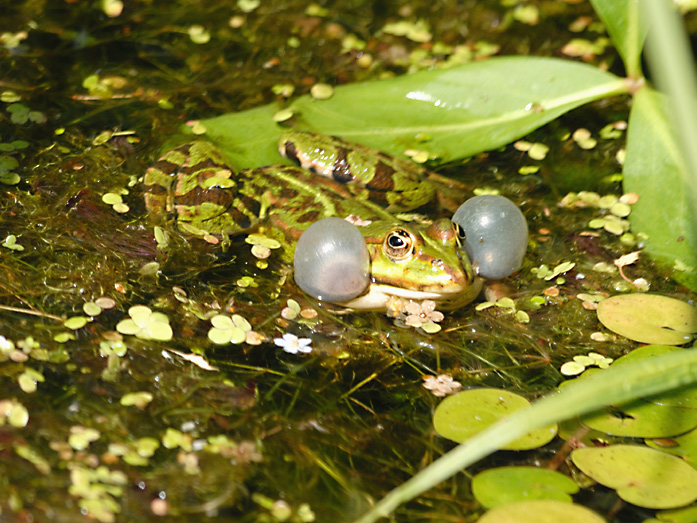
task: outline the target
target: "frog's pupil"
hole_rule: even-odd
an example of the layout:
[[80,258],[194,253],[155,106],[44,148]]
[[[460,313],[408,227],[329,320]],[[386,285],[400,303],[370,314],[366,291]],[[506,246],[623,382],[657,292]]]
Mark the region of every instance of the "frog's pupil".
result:
[[404,246],[405,244],[404,240],[401,237],[397,236],[391,236],[388,240],[389,245],[394,248],[399,248]]

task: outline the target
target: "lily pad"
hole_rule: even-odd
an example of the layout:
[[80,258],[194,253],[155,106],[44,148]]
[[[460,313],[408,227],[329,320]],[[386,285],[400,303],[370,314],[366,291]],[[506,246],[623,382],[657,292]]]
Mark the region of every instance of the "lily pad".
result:
[[697,409],[658,405],[644,400],[636,400],[617,407],[609,407],[599,412],[581,417],[582,422],[590,428],[615,436],[654,438],[668,437],[687,432],[697,426]]
[[676,508],[687,505],[697,499],[697,471],[679,458],[647,447],[632,445],[613,445],[615,446],[576,449],[572,452],[571,458],[575,465],[583,472],[602,485],[616,490],[619,497],[628,502],[641,507],[656,509]]
[[[675,388],[667,392],[643,398],[646,401],[660,405],[667,406],[671,406],[697,408],[697,385],[692,385]],[[659,345],[649,345],[640,347],[623,356],[614,362],[612,366],[620,366],[636,360],[654,357],[659,355],[682,350],[690,350],[671,346]]]
[[646,444],[651,447],[679,457],[683,459],[688,463],[697,468],[697,429],[681,435],[667,439],[649,439],[645,440]]
[[558,523],[562,521],[566,523],[604,523],[604,519],[594,512],[582,506],[554,500],[535,500],[514,503],[498,507],[487,512],[479,519],[477,523]]
[[[433,420],[435,430],[440,435],[456,442],[460,443],[487,428],[494,423],[516,411],[530,406],[528,400],[516,394],[503,390],[491,388],[482,388],[464,391],[448,397],[441,402],[436,409]],[[505,450],[527,450],[543,446],[553,439],[557,430],[557,424],[534,431],[504,447]]]
[[598,305],[597,312],[599,321],[610,330],[627,338],[644,343],[668,345],[681,345],[689,342],[697,330],[697,309],[682,301],[672,298],[654,294],[639,293],[615,296],[602,301]]
[[[692,506],[675,510],[665,511],[657,513],[657,519],[653,521],[659,521],[665,523],[694,523],[697,519],[697,506]],[[646,523],[651,520],[647,520]]]
[[575,494],[579,489],[575,482],[568,477],[556,471],[534,467],[502,467],[487,470],[475,476],[472,481],[472,491],[477,501],[487,508],[491,508],[516,502],[541,499],[554,500],[570,503],[572,502],[571,494]]

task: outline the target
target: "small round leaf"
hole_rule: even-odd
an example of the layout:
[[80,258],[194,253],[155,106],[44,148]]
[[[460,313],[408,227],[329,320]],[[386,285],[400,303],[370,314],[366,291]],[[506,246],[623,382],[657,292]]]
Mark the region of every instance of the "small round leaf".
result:
[[[483,388],[464,391],[448,397],[441,402],[436,409],[433,420],[435,430],[439,435],[459,443],[464,441],[515,411],[529,407],[530,403],[525,398],[507,391],[490,388]],[[541,447],[553,439],[556,433],[557,424],[536,430],[502,448],[508,450],[526,450]]]
[[546,469],[534,467],[517,467],[512,466],[490,469],[478,474],[473,478],[471,488],[476,500],[487,508],[491,508],[516,502],[543,499],[554,500],[571,503],[571,494],[575,494],[579,489],[575,482],[568,477],[558,472]]
[[571,459],[578,468],[600,484],[616,490],[619,497],[628,502],[641,507],[656,509],[676,508],[690,504],[697,499],[697,471],[679,458],[647,447],[632,445],[614,445],[606,447],[588,447],[574,450],[571,455]]
[[524,501],[498,507],[487,512],[479,519],[477,523],[557,523],[561,522],[568,523],[605,523],[604,519],[589,509],[579,505],[551,500],[536,500],[532,501]]
[[697,330],[697,309],[682,301],[664,296],[645,293],[638,293],[615,296],[602,301],[598,304],[597,313],[599,321],[610,330],[627,338],[644,343],[670,345],[680,345],[689,342]]

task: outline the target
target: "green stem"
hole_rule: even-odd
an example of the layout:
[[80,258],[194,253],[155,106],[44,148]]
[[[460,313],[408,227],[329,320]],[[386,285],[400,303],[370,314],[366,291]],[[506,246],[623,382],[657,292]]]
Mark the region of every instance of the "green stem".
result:
[[693,214],[697,208],[697,146],[697,78],[689,41],[682,19],[671,1],[667,0],[642,0],[643,13],[652,24],[647,41],[647,57],[656,85],[668,95],[672,119],[675,124],[676,137],[689,174],[686,189],[691,196]]

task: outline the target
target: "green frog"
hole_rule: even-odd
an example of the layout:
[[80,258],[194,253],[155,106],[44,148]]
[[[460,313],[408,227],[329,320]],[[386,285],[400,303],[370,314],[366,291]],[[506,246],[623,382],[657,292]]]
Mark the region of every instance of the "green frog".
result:
[[175,221],[182,230],[211,238],[237,235],[260,231],[281,240],[286,261],[291,259],[298,237],[313,223],[325,217],[343,217],[356,225],[366,241],[370,262],[370,284],[362,295],[340,305],[353,309],[383,309],[393,296],[413,300],[433,300],[446,309],[458,308],[472,301],[480,291],[481,281],[474,273],[461,244],[459,226],[444,218],[427,223],[401,220],[398,214],[425,206],[434,200],[437,191],[427,172],[412,162],[395,158],[357,144],[350,145],[338,139],[291,130],[281,136],[279,147],[281,153],[299,166],[278,165],[234,172],[218,149],[207,141],[191,142],[170,151],[148,169],[144,177],[146,207],[152,213]]

